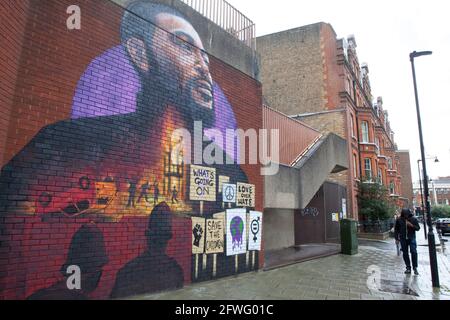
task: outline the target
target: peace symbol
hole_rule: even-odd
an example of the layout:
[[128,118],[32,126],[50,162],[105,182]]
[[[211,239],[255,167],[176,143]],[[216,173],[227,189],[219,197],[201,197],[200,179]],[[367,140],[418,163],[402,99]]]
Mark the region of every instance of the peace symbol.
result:
[[225,198],[229,201],[230,201],[234,198],[235,194],[235,191],[233,187],[232,186],[228,186],[227,188],[226,186],[225,193]]

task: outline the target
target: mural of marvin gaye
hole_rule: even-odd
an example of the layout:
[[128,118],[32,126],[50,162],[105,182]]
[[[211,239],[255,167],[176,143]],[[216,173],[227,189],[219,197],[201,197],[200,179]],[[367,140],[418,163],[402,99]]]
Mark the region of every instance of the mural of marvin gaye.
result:
[[[135,1],[124,12],[120,27],[121,44],[105,51],[88,65],[74,92],[71,118],[46,126],[12,159],[1,170],[0,182],[1,188],[0,207],[2,235],[10,235],[14,225],[7,220],[21,217],[24,227],[14,230],[14,240],[6,237],[1,242],[2,257],[0,286],[3,297],[39,299],[67,299],[116,298],[179,288],[188,283],[258,269],[258,252],[261,248],[262,214],[246,211],[255,207],[255,187],[238,164],[186,164],[186,148],[178,148],[184,138],[173,133],[181,127],[193,132],[195,121],[202,121],[203,127],[222,131],[237,128],[235,114],[224,93],[211,77],[209,60],[197,31],[181,13],[170,7],[145,1]],[[81,289],[73,292],[66,285],[68,265],[79,265],[82,274]],[[39,249],[45,261],[30,262],[33,254],[32,245],[39,238],[47,245]],[[213,145],[215,152],[223,152],[224,157],[236,158],[237,148],[224,149],[205,138],[204,145]],[[46,230],[48,238],[38,236]],[[14,282],[23,283],[19,288]]]

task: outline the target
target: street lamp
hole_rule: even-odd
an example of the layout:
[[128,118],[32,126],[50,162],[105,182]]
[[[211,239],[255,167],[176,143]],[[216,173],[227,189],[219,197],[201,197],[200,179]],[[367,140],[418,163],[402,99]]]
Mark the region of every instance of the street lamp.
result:
[[427,51],[419,52],[413,51],[415,52],[410,53],[410,58],[412,69],[413,78],[415,95],[416,107],[418,122],[419,134],[422,160],[424,180],[424,200],[426,205],[427,219],[428,224],[429,228],[428,233],[428,241],[432,282],[433,287],[438,288],[440,287],[439,278],[439,274],[437,260],[435,240],[435,235],[434,235],[431,217],[431,210],[429,198],[428,175],[427,176],[426,162],[425,151],[423,139],[422,127],[420,111],[418,94],[414,61],[415,58],[426,55],[430,55],[433,53],[431,51]]
[[[423,218],[424,230],[425,239],[427,239],[427,232],[426,223],[425,208],[423,195],[422,184],[421,172],[420,167],[420,163],[422,160],[423,159],[418,159],[417,161],[418,165],[419,177],[420,190],[421,200],[421,209]],[[437,157],[435,157],[435,163],[438,163],[439,161]],[[430,159],[434,159],[432,158],[427,158],[427,160]]]

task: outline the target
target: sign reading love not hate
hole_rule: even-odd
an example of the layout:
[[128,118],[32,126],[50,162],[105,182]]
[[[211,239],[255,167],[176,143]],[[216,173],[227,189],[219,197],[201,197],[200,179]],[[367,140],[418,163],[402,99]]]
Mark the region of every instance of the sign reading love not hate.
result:
[[243,183],[237,183],[237,199],[236,203],[238,207],[242,207],[251,208],[255,207],[255,185]]

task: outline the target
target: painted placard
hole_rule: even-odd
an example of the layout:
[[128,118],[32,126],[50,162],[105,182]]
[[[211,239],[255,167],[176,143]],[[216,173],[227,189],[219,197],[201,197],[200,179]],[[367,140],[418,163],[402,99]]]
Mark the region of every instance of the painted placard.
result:
[[255,207],[255,185],[243,183],[237,183],[237,195],[236,204],[238,207],[242,207],[251,208]]
[[230,177],[226,176],[219,175],[219,191],[217,192],[221,193],[224,191],[222,191],[223,189],[223,184],[229,183],[230,179]]
[[191,218],[192,222],[192,253],[195,254],[201,254],[204,252],[205,238],[205,218],[193,217]]
[[213,218],[216,219],[220,219],[224,221],[224,228],[223,231],[225,236],[226,232],[225,224],[226,220],[226,212],[221,212],[219,213],[213,214]]
[[249,216],[249,229],[248,250],[251,251],[260,251],[261,249],[261,242],[263,222],[262,219],[262,212],[250,211]]
[[222,202],[227,203],[236,203],[237,195],[237,186],[234,184],[224,184],[223,187],[222,198],[223,198]]
[[245,209],[231,209],[226,211],[226,252],[227,256],[231,256],[246,253],[247,251],[247,215]]
[[224,252],[224,219],[206,219],[206,230],[205,247],[205,251],[207,254],[222,253]]
[[215,168],[211,168],[191,165],[190,174],[190,200],[207,201],[216,201],[216,172]]

